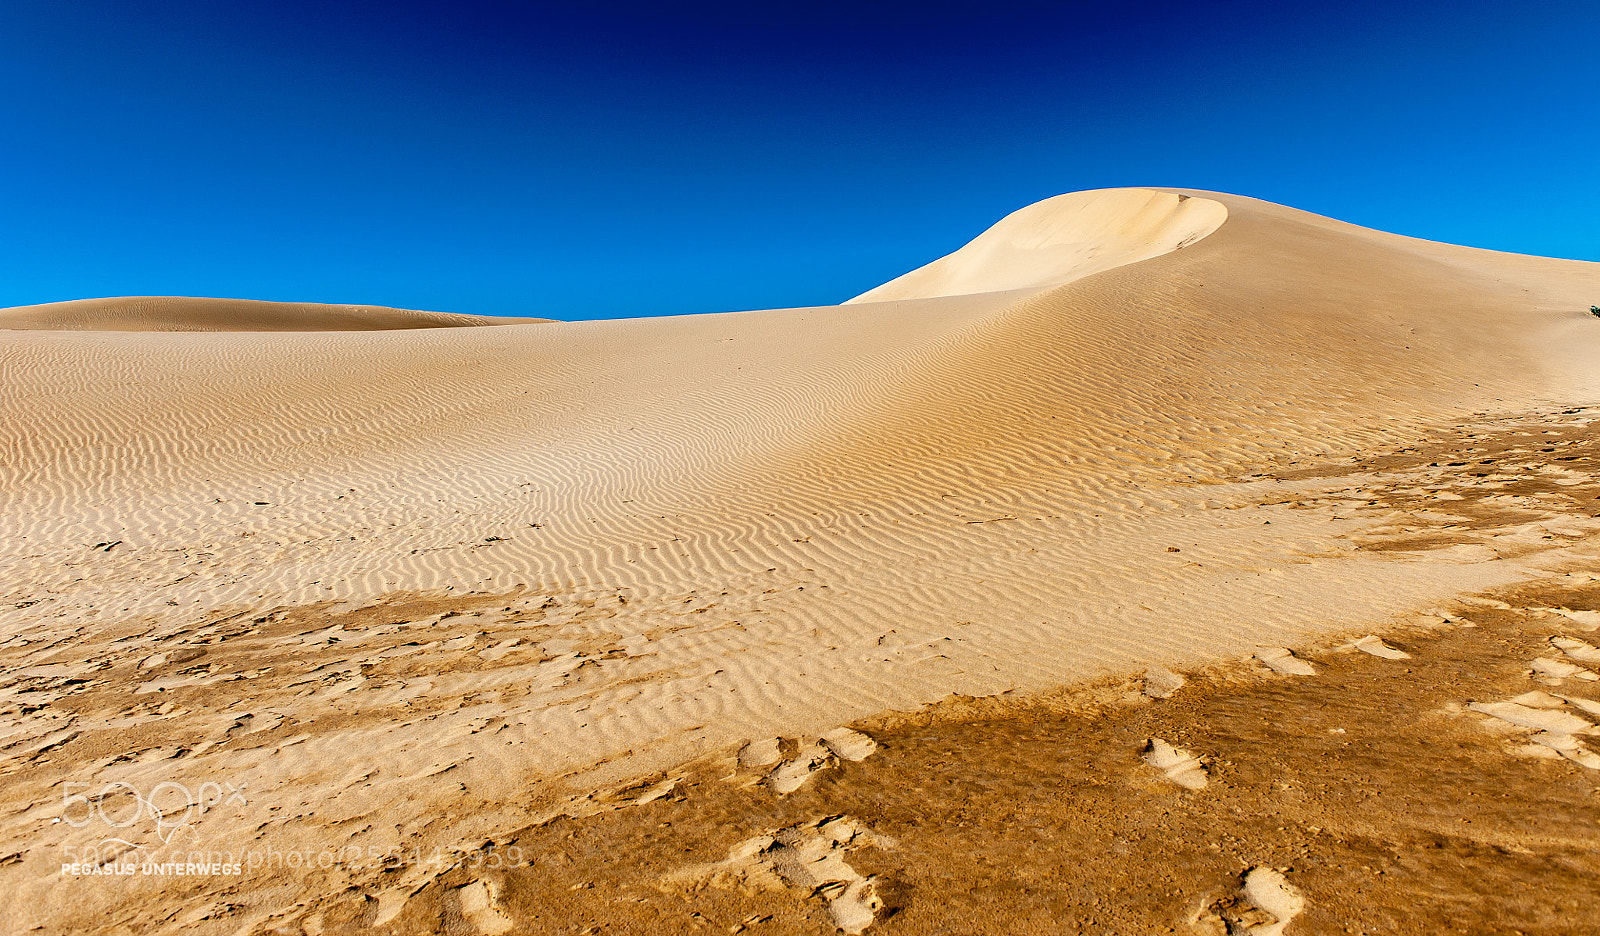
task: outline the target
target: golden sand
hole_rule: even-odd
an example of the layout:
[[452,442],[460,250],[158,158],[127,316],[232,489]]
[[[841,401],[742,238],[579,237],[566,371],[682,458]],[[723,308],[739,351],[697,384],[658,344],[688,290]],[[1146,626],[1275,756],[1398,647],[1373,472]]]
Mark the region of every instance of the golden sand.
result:
[[[1488,867],[1525,896],[1461,906],[1481,928],[1557,933],[1591,917],[1595,771],[1583,761],[1593,721],[1583,648],[1591,591],[1519,591],[1594,567],[1593,457],[1587,428],[1600,384],[1600,265],[1507,255],[1404,238],[1233,195],[1132,189],[1061,196],[1020,211],[953,254],[841,306],[619,321],[507,324],[427,313],[192,300],[102,300],[0,313],[0,778],[0,883],[16,896],[0,913],[4,932],[576,932],[611,925],[614,932],[1018,932],[1077,921],[1090,932],[1392,930],[1383,914],[1422,893],[1463,895],[1469,875]],[[240,873],[103,875],[83,870],[155,864],[190,851],[239,858]],[[992,701],[995,727],[955,717],[946,737],[907,715],[953,697]],[[1465,595],[1521,595],[1471,633],[1440,629]],[[1314,788],[1318,767],[1371,778],[1367,813]],[[1443,796],[1426,777],[1489,777],[1508,803]],[[1144,701],[1048,704],[1147,673]],[[1468,704],[1520,706],[1567,730],[1534,731]],[[1415,822],[1395,803],[1415,801],[1474,830]],[[1367,733],[1355,751],[1326,746],[1332,727]],[[1420,765],[1404,753],[1445,737]]]

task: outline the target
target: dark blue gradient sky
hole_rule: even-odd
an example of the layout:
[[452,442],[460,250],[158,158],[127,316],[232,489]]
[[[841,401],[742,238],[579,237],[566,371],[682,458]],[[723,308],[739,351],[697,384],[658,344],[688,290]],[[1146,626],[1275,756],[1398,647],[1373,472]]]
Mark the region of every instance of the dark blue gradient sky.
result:
[[1171,185],[1243,193],[1400,233],[1512,251],[1600,260],[1600,3],[1202,3],[638,4],[259,2],[5,0],[0,14],[0,306],[107,295],[168,294],[376,304],[473,313],[595,318],[835,303],[953,249],[1011,210],[1063,191],[1122,185]]

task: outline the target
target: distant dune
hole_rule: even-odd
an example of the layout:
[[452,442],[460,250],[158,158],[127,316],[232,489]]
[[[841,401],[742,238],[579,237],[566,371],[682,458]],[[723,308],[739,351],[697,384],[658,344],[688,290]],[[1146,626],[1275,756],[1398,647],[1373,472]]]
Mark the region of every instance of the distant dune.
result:
[[520,319],[465,315],[368,306],[183,297],[116,297],[67,301],[0,309],[0,329],[115,331],[278,332],[365,331],[513,324],[547,321],[540,319]]
[[[615,853],[540,854],[515,887],[461,857],[560,815],[547,840],[574,843],[607,815],[640,815],[639,840],[683,863],[622,881],[593,915],[645,912],[669,884],[675,895],[640,932],[689,932],[691,909],[726,933],[780,911],[713,894],[715,881],[766,881],[812,932],[876,925],[871,880],[845,866],[842,849],[876,841],[863,818],[796,825],[847,808],[813,799],[816,772],[874,770],[872,741],[841,727],[927,706],[1022,698],[1151,671],[1161,693],[1213,667],[1242,667],[1263,679],[1328,669],[1336,637],[1364,638],[1364,673],[1409,673],[1380,638],[1408,621],[1447,621],[1458,596],[1591,564],[1600,534],[1587,429],[1600,395],[1600,264],[1509,255],[1400,237],[1237,195],[1121,188],[1060,196],[1017,211],[953,253],[839,306],[486,328],[434,328],[504,321],[398,310],[206,300],[100,300],[0,311],[0,442],[0,666],[6,671],[0,831],[0,930],[287,932],[539,931],[538,900],[589,927],[591,868]],[[233,784],[249,794],[207,813],[184,847],[446,855],[385,870],[372,862],[120,884],[61,879],[62,854],[112,837],[155,855],[167,846],[145,825],[106,830],[51,822],[67,784]],[[1150,816],[1180,815],[1203,795],[1253,797],[1196,717],[1161,728],[1162,746],[1124,735],[1048,765],[1052,782],[1071,789],[1081,756]],[[1221,835],[1193,840],[1194,868],[1229,876],[1257,903],[1233,904],[1217,883],[1215,914],[1318,914],[1334,902],[1307,883],[1304,902],[1273,866],[1305,873],[1304,850],[1212,868]],[[762,815],[681,844],[660,810],[712,788]],[[1467,699],[1444,672],[1402,721],[1457,738]],[[941,895],[932,861],[894,871],[918,891],[895,932],[934,932]],[[1539,769],[1586,770],[1575,718],[1548,716]],[[1027,754],[1021,741],[970,761],[971,787],[926,780],[939,796],[1013,788],[987,774]],[[1573,604],[1503,626],[1529,646],[1596,611]],[[1515,827],[1447,852],[1506,855],[1530,844]],[[1462,665],[1502,673],[1490,702],[1532,678],[1511,658]],[[817,884],[779,859],[810,853],[840,876]],[[1541,678],[1568,679],[1579,664],[1551,658]],[[1344,724],[1315,728],[1314,744],[1335,744]],[[1097,868],[1088,855],[1062,853],[1053,864]],[[707,786],[679,786],[698,757]],[[1235,758],[1278,756],[1252,739]],[[1229,706],[1225,679],[1200,696]],[[1450,836],[1487,834],[1451,819]],[[975,909],[964,928],[995,924]]]

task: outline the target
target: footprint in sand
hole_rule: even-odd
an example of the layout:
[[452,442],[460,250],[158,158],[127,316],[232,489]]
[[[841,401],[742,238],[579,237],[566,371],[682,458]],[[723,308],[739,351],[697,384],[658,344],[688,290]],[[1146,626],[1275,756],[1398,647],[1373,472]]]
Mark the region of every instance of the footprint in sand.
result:
[[1151,698],[1164,699],[1169,698],[1186,684],[1186,679],[1181,675],[1158,665],[1147,668],[1144,675],[1143,694]]
[[1147,763],[1163,772],[1169,780],[1184,788],[1194,790],[1204,789],[1209,784],[1205,767],[1198,757],[1159,738],[1149,739],[1142,757]]
[[499,900],[499,888],[497,882],[489,880],[480,880],[456,889],[462,916],[480,932],[492,936],[499,936],[511,930],[514,924],[501,906]]
[[1600,755],[1590,750],[1570,734],[1551,732],[1541,732],[1531,738],[1532,744],[1548,749],[1581,766],[1591,770],[1600,770]]
[[1535,690],[1515,697],[1507,701],[1514,704],[1539,709],[1560,709],[1564,704],[1564,698],[1541,691]]
[[1411,655],[1405,652],[1387,645],[1379,637],[1370,635],[1358,639],[1349,644],[1350,648],[1378,657],[1391,660],[1401,660],[1410,659]]
[[689,891],[705,886],[775,890],[786,889],[807,897],[820,897],[826,902],[828,915],[838,929],[853,936],[870,927],[882,905],[873,878],[861,875],[843,860],[847,851],[866,846],[893,847],[894,843],[848,816],[836,816],[750,838],[734,846],[724,861],[687,868],[663,877],[662,886]]
[[1259,867],[1250,869],[1242,876],[1238,890],[1233,894],[1204,905],[1194,920],[1197,930],[1223,936],[1281,936],[1288,924],[1305,909],[1304,895],[1277,870]]
[[875,752],[877,748],[876,742],[866,735],[848,728],[840,727],[824,733],[819,740],[834,754],[845,761],[860,762]]
[[377,894],[375,899],[378,905],[376,914],[370,925],[375,928],[385,926],[397,918],[406,906],[412,893],[410,888],[397,887],[385,890]]
[[1317,674],[1315,668],[1308,662],[1294,657],[1291,651],[1286,648],[1274,647],[1264,647],[1258,649],[1254,656],[1274,672],[1282,675],[1309,676]]
[[1550,608],[1549,610],[1566,617],[1585,630],[1593,631],[1600,628],[1600,611],[1582,610],[1573,610],[1562,608]]
[[644,805],[671,795],[682,778],[678,777],[670,777],[647,787],[636,797],[631,801],[631,805]]
[[1542,657],[1531,661],[1530,666],[1536,679],[1548,685],[1558,684],[1562,679],[1573,678],[1588,681],[1596,681],[1600,679],[1595,673],[1570,661],[1556,658]]
[[1562,695],[1557,697],[1591,715],[1600,716],[1600,702],[1588,699]]
[[596,790],[586,794],[573,796],[540,814],[534,820],[533,825],[542,826],[560,817],[577,819],[626,808],[645,805],[676,794],[679,783],[684,779],[680,776],[670,776],[657,780],[643,780],[607,790]]
[[1511,701],[1489,703],[1469,702],[1466,708],[1488,715],[1517,726],[1539,730],[1566,733],[1580,732],[1593,727],[1587,720],[1563,711],[1547,708],[1538,708]]
[[841,726],[825,732],[818,740],[802,745],[794,756],[786,760],[782,759],[780,738],[745,744],[738,756],[741,767],[757,768],[778,764],[760,781],[779,794],[791,793],[803,786],[816,772],[835,766],[841,761],[859,762],[877,751],[877,743],[866,735]]
[[1596,726],[1586,719],[1565,710],[1568,704],[1594,714],[1600,714],[1600,704],[1584,700],[1574,700],[1538,691],[1522,694],[1511,701],[1492,703],[1469,703],[1467,708],[1515,726],[1536,731],[1529,743],[1518,748],[1517,753],[1527,756],[1544,757],[1559,756],[1588,769],[1600,770],[1600,755],[1588,749],[1575,735],[1595,733]]
[[1553,636],[1550,641],[1554,646],[1562,651],[1564,655],[1574,660],[1587,663],[1600,663],[1600,649],[1582,640],[1563,636]]
[[813,773],[831,766],[833,755],[828,749],[818,742],[802,746],[798,754],[792,758],[781,763],[765,777],[763,782],[770,788],[780,794],[788,794],[798,789],[808,781]]
[[741,767],[749,769],[773,765],[782,759],[780,739],[775,737],[746,743],[738,753],[738,762]]

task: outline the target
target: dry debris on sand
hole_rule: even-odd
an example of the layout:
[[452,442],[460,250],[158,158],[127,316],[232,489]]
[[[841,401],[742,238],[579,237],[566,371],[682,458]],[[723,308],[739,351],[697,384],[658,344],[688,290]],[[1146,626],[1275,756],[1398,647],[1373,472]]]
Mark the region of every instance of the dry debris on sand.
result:
[[[1600,909],[1593,882],[1600,869],[1600,768],[1531,743],[1554,729],[1585,745],[1600,735],[1600,689],[1578,679],[1529,701],[1534,677],[1526,662],[1573,626],[1544,606],[1600,610],[1600,579],[1579,572],[1501,591],[1491,599],[1509,607],[1470,603],[1388,633],[1411,657],[1399,661],[1351,651],[1337,642],[1305,652],[1320,667],[1317,680],[1275,678],[1236,663],[1200,669],[1170,699],[1148,700],[1126,683],[1110,683],[1038,700],[964,699],[861,725],[878,749],[861,761],[842,763],[786,795],[755,782],[765,767],[730,754],[693,765],[675,795],[641,807],[528,828],[418,890],[396,922],[398,932],[427,932],[452,918],[454,894],[509,851],[522,861],[492,874],[510,917],[549,932],[707,932],[940,934],[1163,932],[1207,934],[1325,932],[1583,934]],[[318,908],[317,924],[326,932],[359,932],[374,912],[364,890]],[[1201,783],[1173,783],[1160,753],[1183,756],[1177,768],[1200,772]],[[1151,737],[1179,739],[1197,758]]]

